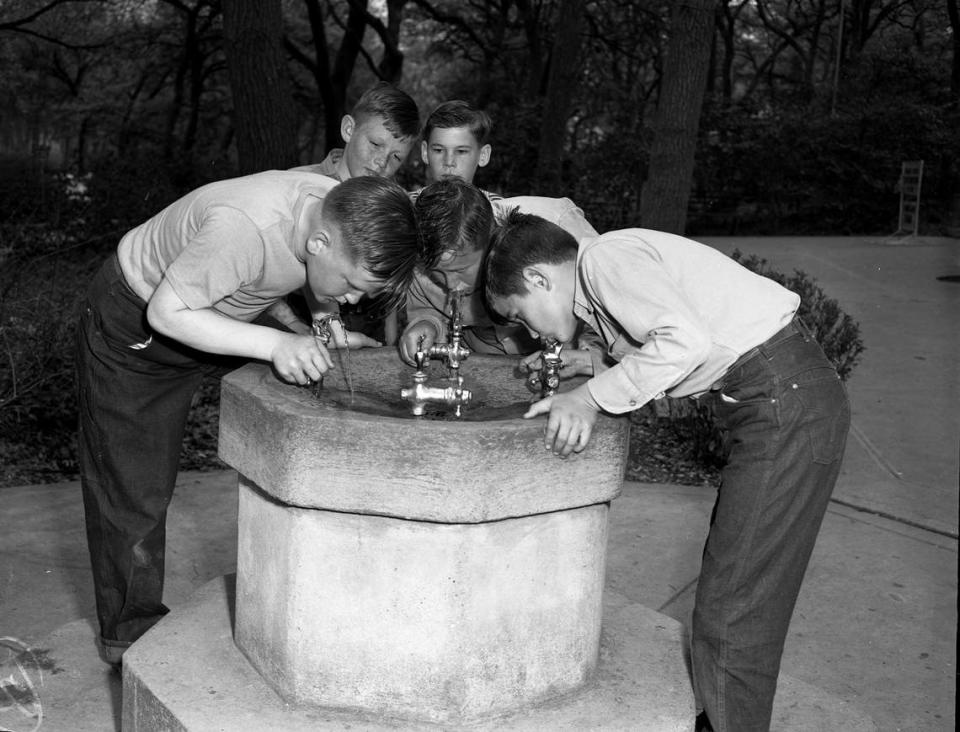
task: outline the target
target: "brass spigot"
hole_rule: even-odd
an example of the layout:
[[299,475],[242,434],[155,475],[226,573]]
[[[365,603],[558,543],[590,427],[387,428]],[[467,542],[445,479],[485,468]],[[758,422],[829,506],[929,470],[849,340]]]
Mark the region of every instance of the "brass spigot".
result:
[[454,378],[459,378],[459,370],[463,361],[467,359],[471,352],[462,342],[463,333],[462,318],[462,291],[452,291],[450,295],[451,317],[451,325],[447,342],[431,346],[427,353],[427,357],[442,359],[450,370]]
[[472,392],[464,387],[462,377],[457,376],[456,385],[447,387],[427,386],[427,374],[421,370],[417,370],[414,375],[414,386],[401,389],[401,398],[412,403],[412,413],[416,416],[423,416],[427,403],[437,403],[454,406],[456,416],[461,416],[463,406],[472,399]]
[[[314,319],[311,325],[311,332],[316,341],[326,348],[329,344],[333,337],[333,333],[331,323],[336,320],[343,329],[343,321],[338,313],[330,313]],[[318,394],[323,389],[324,377],[322,374],[315,383],[309,383],[313,388],[315,394]]]
[[[414,386],[401,389],[401,398],[412,402],[412,413],[417,416],[423,415],[427,403],[433,402],[454,406],[456,416],[461,416],[463,406],[472,400],[472,392],[463,386],[464,380],[460,372],[461,363],[470,355],[470,351],[462,342],[462,325],[461,302],[462,293],[456,291],[451,293],[451,328],[448,342],[434,345],[427,349],[423,349],[423,337],[414,356],[416,368],[413,378]],[[426,369],[430,358],[438,358],[444,361],[450,372],[450,379],[454,385],[444,387],[428,386]]]
[[560,378],[559,373],[563,365],[560,353],[564,345],[553,339],[544,339],[541,354],[542,365],[539,371],[531,373],[527,381],[528,387],[533,391],[539,390],[541,399],[556,394],[559,389]]

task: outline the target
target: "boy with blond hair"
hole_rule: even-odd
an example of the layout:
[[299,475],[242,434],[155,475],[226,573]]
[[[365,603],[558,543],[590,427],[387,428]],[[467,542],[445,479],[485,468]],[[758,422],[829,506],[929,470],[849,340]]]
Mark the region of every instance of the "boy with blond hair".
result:
[[317,380],[333,366],[327,346],[314,337],[254,324],[258,315],[289,292],[306,286],[316,299],[348,304],[378,293],[395,300],[406,290],[422,251],[410,197],[398,184],[382,178],[364,177],[343,181],[295,171],[271,171],[209,184],[179,199],[126,235],[93,280],[83,303],[77,335],[77,379],[80,422],[79,454],[88,543],[93,573],[101,653],[105,661],[118,665],[124,651],[168,611],[163,602],[166,511],[174,489],[184,428],[194,393],[206,375],[220,375],[252,358],[271,364],[281,380],[303,385]]
[[661,397],[695,397],[710,404],[731,445],[704,550],[693,615],[691,653],[694,690],[702,710],[695,729],[722,732],[768,731],[784,641],[799,590],[840,466],[850,419],[849,403],[838,374],[806,327],[795,318],[800,297],[769,279],[753,273],[716,250],[680,236],[643,229],[616,230],[579,243],[564,230],[539,217],[512,212],[492,238],[484,265],[485,293],[491,308],[506,320],[526,327],[533,336],[567,340],[584,321],[601,335],[616,366],[594,373],[584,384],[534,403],[524,417],[546,414],[545,447],[565,458],[586,448],[599,411],[622,415]]
[[419,111],[415,102],[408,94],[391,84],[381,81],[366,91],[357,102],[350,113],[343,116],[341,122],[341,136],[345,143],[344,147],[331,150],[321,163],[297,167],[292,170],[316,173],[342,181],[355,177],[372,176],[392,178],[408,156],[419,132]]

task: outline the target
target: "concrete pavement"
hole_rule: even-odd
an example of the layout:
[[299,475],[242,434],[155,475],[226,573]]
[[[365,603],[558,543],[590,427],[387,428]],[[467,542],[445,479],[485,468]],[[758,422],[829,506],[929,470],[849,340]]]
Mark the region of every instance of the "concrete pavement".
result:
[[[720,250],[762,255],[779,270],[804,269],[859,322],[867,350],[849,382],[854,422],[843,471],[804,582],[785,651],[774,728],[785,730],[834,730],[837,719],[857,719],[883,730],[954,730],[955,722],[957,595],[958,449],[958,327],[960,284],[936,279],[960,273],[960,241],[926,240],[898,246],[852,238],[703,239]],[[95,657],[93,606],[78,484],[0,488],[0,730],[118,730],[121,680]],[[607,589],[608,603],[638,602],[683,623],[688,619],[714,491],[700,487],[630,483],[612,504]],[[185,604],[201,585],[234,571],[236,558],[236,474],[225,472],[182,474],[170,509],[166,601],[172,608]]]

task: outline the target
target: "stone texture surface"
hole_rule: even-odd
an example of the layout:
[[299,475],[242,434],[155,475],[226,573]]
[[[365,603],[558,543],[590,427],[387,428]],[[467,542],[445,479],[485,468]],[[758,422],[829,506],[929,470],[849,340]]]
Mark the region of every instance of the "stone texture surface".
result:
[[281,383],[261,364],[232,373],[224,382],[220,427],[221,457],[240,472],[236,643],[270,684],[287,700],[446,724],[488,718],[569,692],[584,683],[595,667],[598,655],[609,503],[620,490],[630,424],[624,419],[603,418],[587,454],[561,461],[543,447],[543,420],[523,420],[530,396],[522,380],[514,376],[515,358],[472,358],[465,375],[477,396],[469,419],[414,419],[398,394],[412,374],[392,349],[369,349],[351,356],[349,385],[338,371],[325,378],[322,393]]
[[291,507],[277,503],[241,478],[238,537],[236,643],[269,683],[287,700],[444,723],[462,722],[498,714],[574,689],[584,683],[595,667],[598,654],[609,506],[604,504],[486,523],[445,524]]
[[[543,730],[643,730],[647,732],[689,731],[694,714],[693,699],[683,658],[681,626],[668,617],[618,596],[606,604],[599,665],[587,684],[577,691],[516,713],[464,726],[418,723],[396,718],[363,716],[343,710],[289,704],[276,694],[243,656],[232,641],[234,578],[228,575],[203,586],[188,603],[169,614],[125,654],[123,678],[123,728],[125,732],[236,730],[283,730],[287,732],[322,729],[381,730]],[[858,730],[858,726],[833,729]]]
[[[396,415],[320,406],[309,389],[280,383],[265,365],[251,364],[223,378],[219,447],[221,459],[281,501],[293,505],[445,522],[470,523],[532,514],[609,501],[620,492],[630,426],[626,418],[599,417],[588,451],[561,461],[543,446],[544,418],[525,420],[521,417],[531,396],[514,373],[515,358],[471,355],[463,369],[466,379],[486,408],[497,409],[497,419],[455,422],[408,417],[398,391],[411,380],[412,370],[401,362],[393,349],[365,349],[352,354],[350,368],[358,397],[396,404]],[[346,389],[341,375],[335,371],[325,379],[325,390]]]

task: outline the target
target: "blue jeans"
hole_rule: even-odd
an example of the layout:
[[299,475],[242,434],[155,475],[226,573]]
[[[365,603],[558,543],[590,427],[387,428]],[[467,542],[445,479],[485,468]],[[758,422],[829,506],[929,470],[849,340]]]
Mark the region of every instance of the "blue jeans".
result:
[[746,732],[769,729],[783,645],[803,577],[840,468],[850,421],[849,401],[838,374],[803,326],[792,324],[738,360],[709,396],[721,426],[729,431],[731,452],[723,473],[704,551],[693,616],[691,656],[695,693],[715,732]]
[[77,332],[77,378],[79,417],[79,456],[87,536],[94,581],[101,644],[106,660],[118,661],[121,653],[169,610],[162,604],[166,512],[174,490],[184,429],[193,396],[205,375],[220,375],[240,365],[243,361],[202,353],[152,332],[146,320],[146,304],[125,284],[115,255],[106,261],[88,288]]

